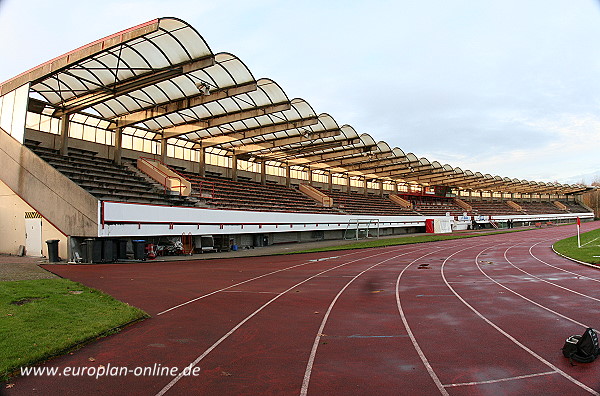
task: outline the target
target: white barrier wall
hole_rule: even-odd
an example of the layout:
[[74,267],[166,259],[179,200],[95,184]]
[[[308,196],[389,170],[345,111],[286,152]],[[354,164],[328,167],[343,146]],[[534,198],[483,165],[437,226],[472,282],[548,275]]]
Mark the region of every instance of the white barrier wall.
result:
[[194,235],[205,235],[261,233],[300,231],[312,231],[345,230],[349,223],[351,229],[357,219],[366,220],[378,219],[380,228],[424,226],[426,219],[422,216],[369,216],[314,214],[278,212],[259,212],[161,206],[110,202],[99,202],[99,236],[107,237],[181,235],[190,233]]
[[520,222],[553,221],[551,220],[570,219],[574,219],[578,217],[581,219],[594,219],[594,213],[565,213],[563,214],[553,214],[531,215],[506,215],[490,216],[491,220],[498,221],[505,221],[509,219]]
[[[425,227],[425,218],[432,218],[437,232],[451,232],[453,227],[457,222],[451,218],[443,216],[370,216],[278,212],[261,212],[226,210],[137,204],[99,201],[98,214],[98,237],[182,236],[182,234],[203,235],[215,235],[294,232],[303,231],[322,231],[355,229],[357,220],[378,220],[380,228]],[[492,220],[501,221],[509,218],[519,221],[547,221],[580,217],[584,219],[593,218],[593,213],[575,214],[523,215],[515,216],[492,216]]]

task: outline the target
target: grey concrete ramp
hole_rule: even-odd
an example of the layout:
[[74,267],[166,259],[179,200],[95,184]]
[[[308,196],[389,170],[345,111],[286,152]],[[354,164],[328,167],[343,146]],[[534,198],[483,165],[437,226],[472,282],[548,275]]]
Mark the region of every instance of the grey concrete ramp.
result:
[[43,160],[0,128],[0,163],[2,167],[0,178],[7,186],[64,234],[76,236],[97,236],[98,230],[98,200]]

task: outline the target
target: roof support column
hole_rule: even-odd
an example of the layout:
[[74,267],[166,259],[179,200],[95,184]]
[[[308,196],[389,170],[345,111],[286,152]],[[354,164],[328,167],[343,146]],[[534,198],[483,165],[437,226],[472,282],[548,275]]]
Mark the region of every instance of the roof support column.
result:
[[167,154],[167,143],[168,139],[167,138],[163,138],[162,140],[161,138],[161,147],[160,160],[165,164],[166,164]]
[[383,197],[384,193],[384,184],[383,180],[379,180],[379,196],[382,197]]
[[114,149],[114,154],[113,158],[114,162],[118,165],[121,165],[122,161],[122,128],[118,126],[115,130]]
[[396,181],[394,181],[393,184],[394,189],[393,190],[395,195],[398,195],[399,190],[398,186],[398,182]]
[[368,194],[367,187],[367,180],[366,176],[364,176],[362,177],[363,185],[363,194],[366,195]]
[[306,167],[308,176],[308,183],[311,187],[313,184],[313,173],[311,168],[310,167]]
[[347,180],[346,187],[347,187],[346,190],[347,193],[350,193],[351,189],[351,179],[350,174],[346,174],[347,177],[346,182]]
[[290,187],[291,185],[291,167],[289,163],[286,163],[285,166],[286,175],[285,178],[285,183],[286,187]]
[[59,150],[61,155],[65,156],[68,155],[68,151],[69,129],[69,120],[70,114],[63,114],[60,119],[60,137],[61,135]]
[[330,191],[330,193],[333,189],[333,174],[330,170],[328,173],[328,191]]
[[238,161],[237,154],[234,152],[231,158],[231,177],[233,181],[237,181],[238,179]]
[[266,185],[266,169],[267,163],[266,165],[266,160],[262,160],[260,163],[260,169],[261,173],[260,177],[260,181],[262,185]]
[[206,160],[205,156],[206,152],[204,147],[200,147],[197,149],[198,155],[198,162],[199,168],[198,172],[200,177],[205,177],[206,171]]

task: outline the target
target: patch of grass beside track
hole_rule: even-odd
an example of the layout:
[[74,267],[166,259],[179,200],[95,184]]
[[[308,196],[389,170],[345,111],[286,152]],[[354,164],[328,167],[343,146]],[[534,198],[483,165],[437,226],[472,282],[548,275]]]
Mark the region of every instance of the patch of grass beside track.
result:
[[139,309],[121,302],[104,293],[65,279],[45,279],[4,282],[0,282],[0,381],[6,380],[11,373],[17,374],[20,367],[28,366],[66,352],[96,338],[117,332],[121,327],[149,316]]
[[596,256],[600,256],[600,229],[599,229],[580,234],[582,248],[578,248],[577,235],[556,242],[553,246],[556,252],[573,259],[592,264],[600,264],[600,257],[593,257]]
[[358,249],[382,247],[431,242],[457,239],[470,238],[481,236],[501,234],[531,230],[528,228],[524,229],[518,229],[502,230],[486,232],[475,232],[471,234],[438,234],[428,235],[408,236],[386,239],[376,239],[359,242],[351,244],[332,246],[292,252],[286,254],[308,253]]

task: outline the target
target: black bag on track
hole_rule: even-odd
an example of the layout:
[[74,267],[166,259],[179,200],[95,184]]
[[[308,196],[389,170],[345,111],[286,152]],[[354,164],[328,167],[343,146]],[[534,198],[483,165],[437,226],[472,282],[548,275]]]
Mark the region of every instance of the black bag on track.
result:
[[581,363],[588,363],[594,361],[600,353],[600,348],[597,335],[595,330],[591,328],[587,328],[583,335],[575,335],[568,337],[562,349],[563,355],[571,360],[574,360]]

